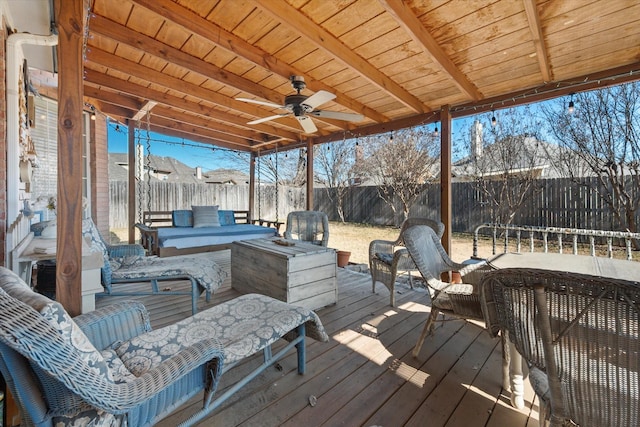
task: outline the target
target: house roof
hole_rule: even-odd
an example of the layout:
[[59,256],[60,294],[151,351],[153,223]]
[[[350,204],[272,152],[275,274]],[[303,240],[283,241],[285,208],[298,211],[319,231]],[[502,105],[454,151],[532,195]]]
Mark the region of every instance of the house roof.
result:
[[[197,168],[193,168],[171,157],[151,155],[144,158],[144,166],[146,171],[148,160],[152,173],[150,176],[151,181],[165,181],[181,183],[193,183],[232,184],[248,184],[249,180],[249,176],[237,170],[231,169],[218,169],[205,172],[201,172],[201,178],[198,178],[198,172]],[[109,180],[128,181],[128,155],[125,153],[109,153]]]
[[[454,118],[636,79],[640,73],[640,2],[625,0],[562,1],[538,0],[442,0],[356,0],[336,1],[314,0],[251,1],[123,0],[114,8],[112,0],[92,0],[86,33],[84,100],[115,119],[138,121],[152,130],[236,150],[265,154],[276,148],[285,149],[343,139],[351,136],[375,134],[440,120],[440,110],[444,107]],[[307,83],[301,95],[310,96],[324,90],[337,96],[319,106],[329,117],[311,117],[318,131],[306,134],[292,115],[252,124],[247,123],[288,112],[272,105],[283,105],[286,96],[295,93],[289,77],[302,76]],[[330,116],[335,112],[364,115],[360,122],[336,121]],[[38,3],[49,8],[48,0],[29,2],[8,2],[8,10]],[[259,104],[241,101],[237,98],[255,99]]]
[[557,166],[557,157],[559,153],[559,146],[538,140],[534,137],[518,136],[517,137],[504,139],[483,147],[479,155],[470,155],[452,164],[452,175],[457,178],[465,177],[498,175],[507,171],[511,173],[520,173],[535,170],[539,172],[540,177],[551,178],[556,178],[564,176]]

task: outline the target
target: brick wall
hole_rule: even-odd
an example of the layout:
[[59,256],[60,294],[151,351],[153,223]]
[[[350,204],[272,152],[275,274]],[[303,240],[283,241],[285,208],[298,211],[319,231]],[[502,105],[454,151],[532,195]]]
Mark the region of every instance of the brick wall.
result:
[[91,188],[92,194],[92,217],[101,233],[108,241],[109,237],[109,188],[108,165],[108,152],[107,121],[105,116],[101,114],[96,114],[96,120],[90,120],[91,128],[90,133],[91,137],[90,146],[90,162],[92,182]]

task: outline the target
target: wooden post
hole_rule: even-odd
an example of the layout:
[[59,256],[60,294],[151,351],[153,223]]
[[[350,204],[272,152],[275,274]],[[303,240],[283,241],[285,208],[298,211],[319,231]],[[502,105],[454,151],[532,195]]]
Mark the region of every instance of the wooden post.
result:
[[71,316],[80,315],[82,306],[81,296],[82,250],[82,218],[83,136],[83,58],[82,54],[85,17],[84,0],[54,1],[59,34],[58,55],[59,73],[58,86],[58,171],[57,196],[57,253],[56,276],[56,299],[64,306]]
[[250,177],[249,186],[249,200],[248,204],[249,204],[248,208],[249,212],[249,223],[252,223],[254,216],[255,191],[255,170],[256,156],[255,152],[250,152],[250,160],[249,179]]
[[133,244],[135,241],[135,228],[134,226],[136,222],[136,189],[137,185],[136,176],[136,157],[135,134],[135,123],[131,120],[127,120],[128,132],[128,201],[128,243]]
[[313,162],[314,160],[313,147],[314,147],[312,139],[308,139],[307,144],[307,180],[306,184],[307,202],[306,206],[307,210],[314,210],[314,194],[313,196],[314,180],[313,178],[314,174]]
[[442,130],[441,135],[441,219],[445,226],[445,232],[442,238],[442,244],[447,253],[451,254],[452,226],[452,155],[451,132],[451,116],[449,107],[448,105],[441,108],[440,118]]

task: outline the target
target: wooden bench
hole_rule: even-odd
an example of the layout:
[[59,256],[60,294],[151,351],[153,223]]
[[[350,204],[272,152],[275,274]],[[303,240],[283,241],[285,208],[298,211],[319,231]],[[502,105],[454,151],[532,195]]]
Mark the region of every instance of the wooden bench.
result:
[[[172,211],[143,211],[143,222],[135,224],[140,233],[140,242],[149,255],[156,255],[161,257],[190,254],[204,252],[216,251],[230,248],[232,242],[221,244],[216,244],[187,248],[161,247],[158,234],[158,229],[163,228],[168,228],[173,226],[172,215]],[[252,224],[275,229],[276,233],[280,236],[280,229],[284,222],[261,219],[251,219],[249,210],[233,210],[236,225],[237,224]]]

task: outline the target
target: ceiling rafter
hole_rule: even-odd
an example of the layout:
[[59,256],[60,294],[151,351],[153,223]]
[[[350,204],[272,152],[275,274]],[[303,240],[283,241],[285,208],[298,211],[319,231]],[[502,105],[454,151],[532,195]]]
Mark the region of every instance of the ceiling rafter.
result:
[[427,30],[416,16],[404,2],[400,0],[379,0],[382,6],[391,14],[406,33],[409,34],[416,43],[423,48],[424,52],[432,58],[437,66],[445,72],[453,81],[460,90],[473,100],[478,100],[483,98],[482,94],[477,88],[446,54],[435,39]]
[[216,66],[163,43],[145,35],[137,33],[115,22],[101,16],[95,15],[91,22],[91,28],[96,33],[133,48],[184,68],[185,72],[194,72],[206,78],[212,78],[221,83],[258,97],[263,98],[275,103],[281,103],[282,95],[277,92],[256,84],[249,80],[226,71]]
[[136,112],[132,118],[134,120],[140,120],[144,117],[148,115],[153,108],[157,105],[157,102],[147,100],[144,104],[139,110],[140,111]]
[[544,82],[549,82],[553,80],[553,74],[549,63],[547,51],[543,36],[536,4],[536,0],[523,0],[525,10],[534,45],[536,50],[536,54]]
[[165,93],[148,88],[91,70],[85,70],[85,88],[87,88],[87,84],[105,87],[140,98],[154,100],[164,105],[173,107],[221,122],[231,123],[240,127],[250,129],[261,133],[288,140],[297,140],[299,135],[267,124],[260,124],[249,127],[244,119],[235,115],[213,109],[205,105],[193,102]]
[[284,2],[267,0],[252,0],[265,12],[269,13],[274,19],[291,28],[314,43],[321,49],[327,52],[346,66],[356,71],[370,82],[390,95],[400,102],[419,113],[423,113],[429,110],[421,101],[390,78],[354,52],[339,40],[296,9]]
[[314,79],[309,75],[293,66],[284,63],[265,51],[253,45],[181,6],[169,0],[134,0],[135,3],[161,16],[171,16],[173,23],[192,33],[200,36],[210,41],[223,49],[236,54],[262,68],[270,71],[286,79],[293,75],[305,77],[306,87],[315,92],[322,90],[331,92],[336,95],[335,102],[376,122],[385,122],[391,120],[384,115],[325,84]]

